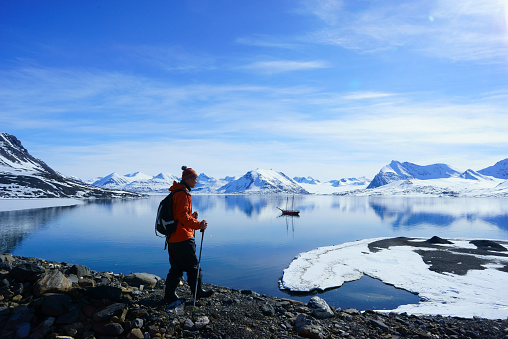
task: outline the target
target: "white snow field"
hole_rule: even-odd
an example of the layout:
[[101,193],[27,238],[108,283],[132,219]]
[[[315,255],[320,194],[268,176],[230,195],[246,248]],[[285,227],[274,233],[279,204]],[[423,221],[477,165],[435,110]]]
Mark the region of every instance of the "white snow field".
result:
[[[417,246],[408,245],[404,246],[395,245],[370,251],[369,245],[377,241],[396,238],[377,238],[357,241],[334,246],[323,247],[298,255],[285,271],[279,285],[283,289],[302,292],[314,290],[323,290],[340,286],[345,282],[360,279],[364,274],[399,288],[418,294],[421,300],[419,304],[400,305],[397,309],[380,312],[405,312],[409,314],[455,316],[469,318],[476,316],[491,319],[506,319],[508,315],[508,294],[506,290],[508,275],[506,268],[508,264],[508,252],[485,251],[487,255],[467,254],[463,252],[474,252],[476,246],[463,239],[447,239],[454,244],[427,246],[420,243],[426,240],[422,238],[407,238],[409,242],[414,242]],[[422,258],[423,251],[431,251],[435,253],[447,252],[452,258],[448,271],[436,272]],[[469,260],[467,256],[473,256],[474,261],[481,261],[481,269],[469,269],[466,274],[457,274],[452,271],[460,269],[463,263],[459,260],[453,263],[453,259],[462,258]],[[507,241],[496,241],[506,247]],[[504,272],[497,269],[504,268]]]

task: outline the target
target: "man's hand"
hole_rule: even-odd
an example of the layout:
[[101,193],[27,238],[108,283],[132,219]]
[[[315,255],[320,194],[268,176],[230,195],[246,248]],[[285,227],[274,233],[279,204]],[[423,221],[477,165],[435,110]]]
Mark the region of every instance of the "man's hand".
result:
[[203,232],[207,227],[207,222],[208,221],[205,220],[201,221],[200,226],[200,228]]

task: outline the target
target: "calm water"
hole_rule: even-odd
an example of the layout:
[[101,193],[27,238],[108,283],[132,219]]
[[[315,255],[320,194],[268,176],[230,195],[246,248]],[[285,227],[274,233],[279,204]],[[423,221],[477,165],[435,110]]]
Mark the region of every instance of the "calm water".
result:
[[[300,217],[282,217],[277,207],[286,207],[286,196],[249,196],[193,195],[193,208],[210,224],[203,238],[202,264],[205,282],[241,289],[250,289],[259,293],[308,301],[310,296],[290,296],[278,289],[278,280],[283,271],[297,254],[323,246],[335,245],[356,240],[384,236],[445,237],[496,239],[508,239],[508,205],[505,199],[340,197],[328,196],[295,196],[295,208],[300,210]],[[164,241],[154,235],[154,217],[161,196],[153,196],[146,199],[127,201],[106,201],[70,207],[61,207],[5,212],[0,212],[0,253],[9,252],[15,255],[45,258],[49,260],[83,264],[96,271],[112,271],[116,273],[147,272],[165,278],[169,267],[167,253],[163,250]],[[399,290],[368,277],[319,295],[335,307],[365,309],[391,309],[400,304],[418,303],[418,296]],[[199,249],[201,233],[196,240]]]

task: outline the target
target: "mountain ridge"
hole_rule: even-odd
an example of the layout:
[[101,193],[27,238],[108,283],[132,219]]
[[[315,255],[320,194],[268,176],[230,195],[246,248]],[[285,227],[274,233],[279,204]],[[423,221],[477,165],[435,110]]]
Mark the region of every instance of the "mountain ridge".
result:
[[[364,177],[356,178],[345,178],[323,182],[309,176],[289,178],[286,174],[272,170],[258,169],[249,171],[240,178],[228,177],[217,179],[201,173],[192,192],[214,194],[324,194],[359,195],[421,194],[436,195],[456,195],[467,194],[471,196],[507,196],[508,158],[479,171],[468,169],[462,173],[446,164],[434,164],[423,166],[408,162],[392,161],[381,169],[372,181]],[[140,196],[135,193],[166,193],[173,182],[181,180],[177,175],[162,172],[153,177],[138,171],[123,175],[113,172],[106,176],[93,181],[93,185],[58,173],[41,160],[31,156],[16,137],[6,133],[0,133],[0,197],[109,197]],[[130,195],[124,191],[134,193]]]
[[58,198],[62,197],[85,198],[115,198],[140,197],[141,195],[135,193],[107,190],[85,183],[63,175],[54,170],[43,161],[32,156],[28,151],[15,136],[1,132],[0,135],[0,197],[5,198]]

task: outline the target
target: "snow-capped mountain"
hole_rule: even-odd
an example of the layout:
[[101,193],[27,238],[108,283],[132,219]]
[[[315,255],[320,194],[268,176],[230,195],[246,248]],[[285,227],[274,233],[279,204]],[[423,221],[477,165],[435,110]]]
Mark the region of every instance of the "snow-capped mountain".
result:
[[[476,171],[469,169],[462,173],[445,164],[438,164],[422,166],[406,162],[402,163],[393,160],[389,165],[382,168],[366,189],[340,192],[334,193],[342,195],[377,196],[377,195],[392,196],[408,195],[415,196],[438,196],[491,197],[508,197],[508,184],[502,179],[506,161],[502,161],[484,170]],[[485,173],[492,174],[491,177]]]
[[367,188],[370,189],[382,186],[396,181],[412,179],[424,180],[458,177],[462,174],[458,171],[445,164],[435,164],[424,166],[422,166],[407,162],[401,163],[397,161],[392,161],[391,163],[382,168],[378,174],[376,175]]
[[365,189],[370,182],[370,180],[364,177],[356,178],[344,178],[336,180],[331,180],[326,182],[322,182],[318,180],[311,177],[296,177],[295,180],[307,191],[312,194],[336,194],[350,192]]
[[370,183],[370,180],[365,177],[362,177],[358,178],[342,178],[338,180],[333,180],[329,181],[333,187],[346,186],[354,185],[355,186],[360,186],[365,185]]
[[461,178],[473,180],[492,180],[492,178],[485,175],[483,175],[476,171],[469,169],[460,175]]
[[307,176],[309,177],[293,177],[293,180],[298,183],[302,184],[316,184],[320,183],[320,181],[311,177],[312,176]]
[[196,186],[192,190],[193,192],[208,193],[216,193],[218,189],[236,179],[234,178],[236,177],[228,176],[222,179],[217,179],[208,176],[202,173],[198,176],[198,180]]
[[500,179],[508,179],[508,158],[498,162],[494,165],[478,171],[480,174]]
[[160,173],[154,177],[140,172],[136,172],[131,174],[121,175],[115,172],[114,172],[94,182],[93,185],[100,187],[142,193],[166,193],[173,182],[179,180],[178,176],[168,173]]
[[282,173],[271,170],[256,169],[248,172],[242,177],[227,184],[219,189],[218,192],[225,193],[248,193],[275,194],[279,193],[300,194],[307,194],[309,193],[296,182]]
[[112,173],[100,179],[93,183],[93,185],[104,188],[115,189],[119,189],[124,186],[131,182],[127,177],[119,174],[115,172]]
[[[382,168],[372,181],[364,177],[354,178],[345,178],[323,182],[310,176],[290,178],[283,173],[270,170],[259,169],[250,171],[240,178],[228,177],[218,180],[203,173],[199,174],[197,184],[192,191],[197,193],[248,194],[331,194],[364,196],[381,195],[411,195],[489,197],[508,197],[508,159],[504,159],[492,166],[476,171],[469,169],[462,173],[445,164],[437,164],[422,166],[413,163],[393,161]],[[166,172],[153,176],[138,172],[122,175],[114,172],[104,177],[96,178],[91,185],[79,180],[58,173],[41,160],[31,156],[16,137],[5,133],[0,133],[0,197],[8,198],[17,197],[139,197],[141,193],[166,193],[174,181],[179,181],[180,177]]]
[[75,197],[84,198],[139,197],[140,195],[128,192],[112,191],[99,188],[65,176],[59,173],[54,170],[41,160],[34,157],[23,147],[21,143],[15,136],[5,133],[0,133],[0,197],[6,198],[65,197]]

